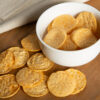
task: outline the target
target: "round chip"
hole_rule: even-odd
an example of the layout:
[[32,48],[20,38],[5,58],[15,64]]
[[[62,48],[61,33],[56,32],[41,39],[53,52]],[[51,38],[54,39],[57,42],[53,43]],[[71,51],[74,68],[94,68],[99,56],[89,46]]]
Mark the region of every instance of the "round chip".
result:
[[45,77],[41,83],[34,87],[24,87],[23,85],[23,89],[26,94],[32,97],[40,97],[46,95],[48,92],[47,84],[46,83],[47,79],[46,75]]
[[23,48],[17,47],[14,47],[7,49],[12,52],[14,56],[14,60],[13,69],[16,69],[24,66],[26,63],[29,57],[29,53],[25,50]]
[[57,71],[59,72],[52,73],[49,78],[47,82],[48,88],[50,92],[54,95],[58,97],[64,97],[69,95],[72,94],[72,93],[74,90],[76,86],[76,82],[74,78],[68,73],[67,72],[67,75],[65,71]]
[[64,28],[68,34],[70,32],[75,28],[76,28],[77,24],[77,21],[73,16],[69,15],[62,15],[57,17],[53,20],[52,24],[52,28]]
[[78,70],[74,69],[69,69],[65,71],[70,74],[71,76],[72,74],[72,78],[73,76],[76,81],[76,87],[72,94],[76,94],[83,90],[86,86],[86,78],[84,74]]
[[78,15],[76,18],[77,20],[77,24],[78,22],[77,27],[81,27],[88,28],[95,33],[97,29],[97,22],[95,17],[93,13],[85,11],[83,12],[82,12],[79,14]]
[[0,74],[4,74],[10,72],[12,70],[12,66],[14,62],[13,53],[8,51],[8,50],[5,51],[0,54]]
[[43,79],[43,73],[41,72],[37,72],[30,69],[26,67],[20,70],[19,71],[16,76],[17,82],[18,82],[20,86],[31,87],[38,85]]
[[35,52],[40,51],[41,50],[38,42],[38,39],[35,32],[34,34],[30,34],[21,40],[22,47],[26,50],[28,51]]
[[76,44],[71,40],[70,35],[68,35],[64,44],[61,48],[63,50],[76,50],[78,48]]
[[90,46],[96,42],[97,40],[97,39],[93,34],[88,28],[80,28],[72,32],[71,36],[72,40],[76,43],[77,46],[81,48],[85,48]]
[[54,28],[50,30],[45,36],[43,40],[44,40],[44,42],[52,47],[56,48],[60,48],[64,43],[66,39],[67,35],[64,29],[61,28],[57,29],[59,28]]
[[52,68],[54,64],[53,62],[52,62],[41,53],[37,53],[32,56],[30,58],[27,63],[27,64],[29,67],[30,68],[33,70],[44,71],[46,71]]
[[17,93],[20,88],[15,79],[15,76],[12,74],[8,74],[6,75],[0,76],[0,98],[8,98],[13,96]]

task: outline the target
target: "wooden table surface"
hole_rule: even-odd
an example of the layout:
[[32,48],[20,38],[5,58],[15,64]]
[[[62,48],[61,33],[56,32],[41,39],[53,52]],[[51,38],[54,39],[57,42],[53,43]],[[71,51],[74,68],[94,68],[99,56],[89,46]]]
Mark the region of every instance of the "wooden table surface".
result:
[[[100,100],[100,53],[94,60],[87,64],[80,67],[75,68],[78,69],[85,73],[85,74],[87,78],[87,85],[84,91],[74,96],[69,96],[65,98],[57,98],[50,94],[47,95],[40,98],[33,98],[28,96],[21,90],[13,97],[6,100]],[[12,46],[20,46],[20,40],[25,36],[30,33],[33,33],[35,28],[35,23],[30,23],[32,24],[28,24],[24,26],[20,27],[0,35],[0,52]],[[92,0],[87,3],[89,4],[100,10],[100,0]],[[61,68],[65,69],[64,67]],[[2,100],[1,98],[0,100]]]

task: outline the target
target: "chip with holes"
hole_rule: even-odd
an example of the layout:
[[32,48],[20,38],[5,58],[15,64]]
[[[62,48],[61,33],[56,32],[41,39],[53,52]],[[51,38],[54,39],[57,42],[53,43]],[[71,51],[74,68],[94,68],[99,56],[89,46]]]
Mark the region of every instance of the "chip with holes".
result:
[[17,93],[20,88],[20,87],[17,83],[15,79],[15,76],[12,74],[8,74],[0,76],[0,98],[8,98],[13,96]]
[[5,51],[3,51],[0,55],[0,74],[4,74],[9,72],[13,69],[12,68],[14,62],[13,53],[7,50]]
[[[64,28],[68,34],[70,32],[75,28],[76,28],[77,24],[77,21],[73,16],[69,15],[62,15],[57,17],[53,20],[52,24],[52,28]],[[49,29],[50,29],[50,28],[49,27]]]
[[89,47],[90,46],[96,42],[97,40],[97,39],[92,32],[92,31],[87,28],[80,28],[72,32],[71,37],[71,38],[75,43],[78,47],[83,48]]
[[68,35],[64,44],[61,48],[63,50],[69,50],[67,51],[76,50],[78,48],[76,44],[71,40],[70,35]]
[[33,70],[44,71],[46,71],[52,68],[54,64],[54,63],[47,58],[41,53],[37,53],[33,55],[32,55],[27,62],[28,67]]
[[18,47],[12,47],[8,49],[9,51],[13,53],[14,59],[14,63],[12,67],[14,69],[16,69],[24,66],[26,63],[29,57],[29,55],[28,51],[25,50],[25,49]]
[[97,29],[97,22],[95,17],[93,13],[85,11],[80,13],[79,13],[76,18],[77,20],[77,24],[78,22],[77,27],[81,27],[88,28],[93,32],[95,33]]
[[57,48],[59,48],[63,45],[65,41],[67,36],[66,31],[62,28],[54,28],[52,29],[45,35],[43,39],[45,43],[52,47]]
[[34,87],[24,87],[23,85],[23,89],[26,94],[32,97],[40,97],[46,95],[48,92],[47,83],[46,85],[47,77],[48,76],[44,76],[44,78],[42,82],[36,86]]
[[31,52],[36,52],[41,50],[38,42],[38,37],[37,39],[36,33],[32,33],[34,34],[30,34],[21,40],[21,43],[24,49]]
[[38,85],[43,79],[43,73],[41,72],[37,72],[30,69],[26,67],[18,71],[17,75],[16,76],[17,82],[18,82],[20,86],[31,87]]
[[71,76],[72,74],[72,78],[73,76],[76,81],[76,87],[72,94],[76,94],[83,90],[84,90],[84,89],[86,86],[86,78],[84,74],[85,73],[80,72],[79,70],[73,69],[69,69],[65,71],[70,74]]
[[68,73],[67,73],[64,71],[58,71],[56,72],[51,74],[47,82],[48,88],[50,92],[54,95],[58,97],[64,97],[72,94],[76,86],[76,82],[74,78]]

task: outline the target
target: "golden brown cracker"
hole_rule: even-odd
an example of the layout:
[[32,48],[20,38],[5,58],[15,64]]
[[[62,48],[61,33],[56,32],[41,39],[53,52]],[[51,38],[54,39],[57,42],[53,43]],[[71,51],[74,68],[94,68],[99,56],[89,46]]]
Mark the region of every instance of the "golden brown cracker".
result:
[[90,46],[96,42],[97,40],[97,39],[92,32],[92,31],[87,28],[80,28],[78,29],[73,31],[71,35],[71,38],[77,46],[81,48],[85,48]]
[[23,68],[17,72],[16,78],[18,83],[19,83],[20,86],[31,87],[32,87],[40,83],[43,79],[43,73],[41,72],[37,72],[32,70],[27,67]]
[[8,74],[0,76],[0,98],[8,98],[13,96],[17,93],[20,88],[15,79],[15,76],[12,74]]
[[76,28],[77,24],[77,21],[73,16],[69,15],[65,14],[67,15],[62,15],[55,18],[52,23],[52,28],[64,28],[68,34],[70,32],[75,28]]
[[64,44],[61,48],[63,50],[69,50],[67,51],[76,50],[78,48],[76,44],[72,41],[70,35],[68,35]]
[[28,51],[35,52],[40,51],[41,50],[38,42],[38,37],[37,39],[36,33],[32,33],[34,34],[30,34],[21,40],[22,47],[26,50]]
[[80,13],[79,13],[76,18],[78,23],[77,26],[77,27],[81,27],[88,28],[93,32],[95,33],[97,29],[97,23],[96,18],[93,13],[85,11]]
[[37,53],[33,55],[32,55],[27,62],[28,67],[33,70],[42,71],[46,71],[52,68],[54,64],[54,63],[47,58],[41,53]]
[[47,81],[47,77],[45,76],[42,82],[36,86],[34,87],[24,87],[23,85],[23,89],[26,94],[32,97],[40,97],[46,95],[48,92],[48,90],[46,82]]
[[8,49],[9,51],[13,53],[14,59],[14,63],[12,67],[14,69],[16,69],[24,66],[26,63],[29,57],[29,53],[24,49],[19,47],[12,47]]
[[64,43],[66,39],[67,35],[65,30],[61,28],[54,28],[52,29],[45,35],[43,39],[45,43],[52,47],[56,48],[60,48]]
[[4,51],[0,54],[0,74],[4,74],[9,72],[13,69],[12,68],[14,62],[13,53],[8,51],[8,50]]
[[84,75],[85,74],[80,71],[75,69],[69,69],[65,71],[67,72],[71,75],[73,76],[71,77],[74,77],[76,81],[76,87],[72,94],[76,94],[82,91],[82,89],[83,91],[86,86],[86,82],[87,84],[86,80],[86,76]]
[[69,95],[72,94],[72,93],[74,90],[76,86],[76,82],[74,78],[69,74],[67,72],[67,75],[65,71],[58,71],[56,72],[51,74],[47,82],[48,88],[50,92],[54,95],[58,97],[64,97]]

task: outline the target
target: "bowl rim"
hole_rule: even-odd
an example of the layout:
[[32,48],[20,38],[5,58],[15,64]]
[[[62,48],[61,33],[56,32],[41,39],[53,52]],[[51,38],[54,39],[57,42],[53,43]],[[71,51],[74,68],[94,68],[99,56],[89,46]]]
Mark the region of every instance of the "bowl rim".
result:
[[40,42],[48,48],[54,51],[62,53],[62,52],[65,53],[75,53],[85,51],[90,49],[91,48],[95,47],[96,45],[96,43],[97,45],[99,41],[100,43],[100,39],[98,39],[95,43],[88,47],[78,50],[67,51],[66,49],[66,51],[64,50],[57,49],[52,47],[45,43],[38,33],[38,27],[41,17],[45,15],[45,12],[46,14],[49,10],[61,5],[70,4],[79,4],[84,6],[88,6],[92,8],[93,9],[95,9],[100,15],[100,11],[94,7],[88,4],[86,4],[78,2],[63,2],[65,3],[60,3],[53,6],[52,6],[43,12],[38,19],[36,25],[36,34],[39,40],[40,41],[42,41]]

